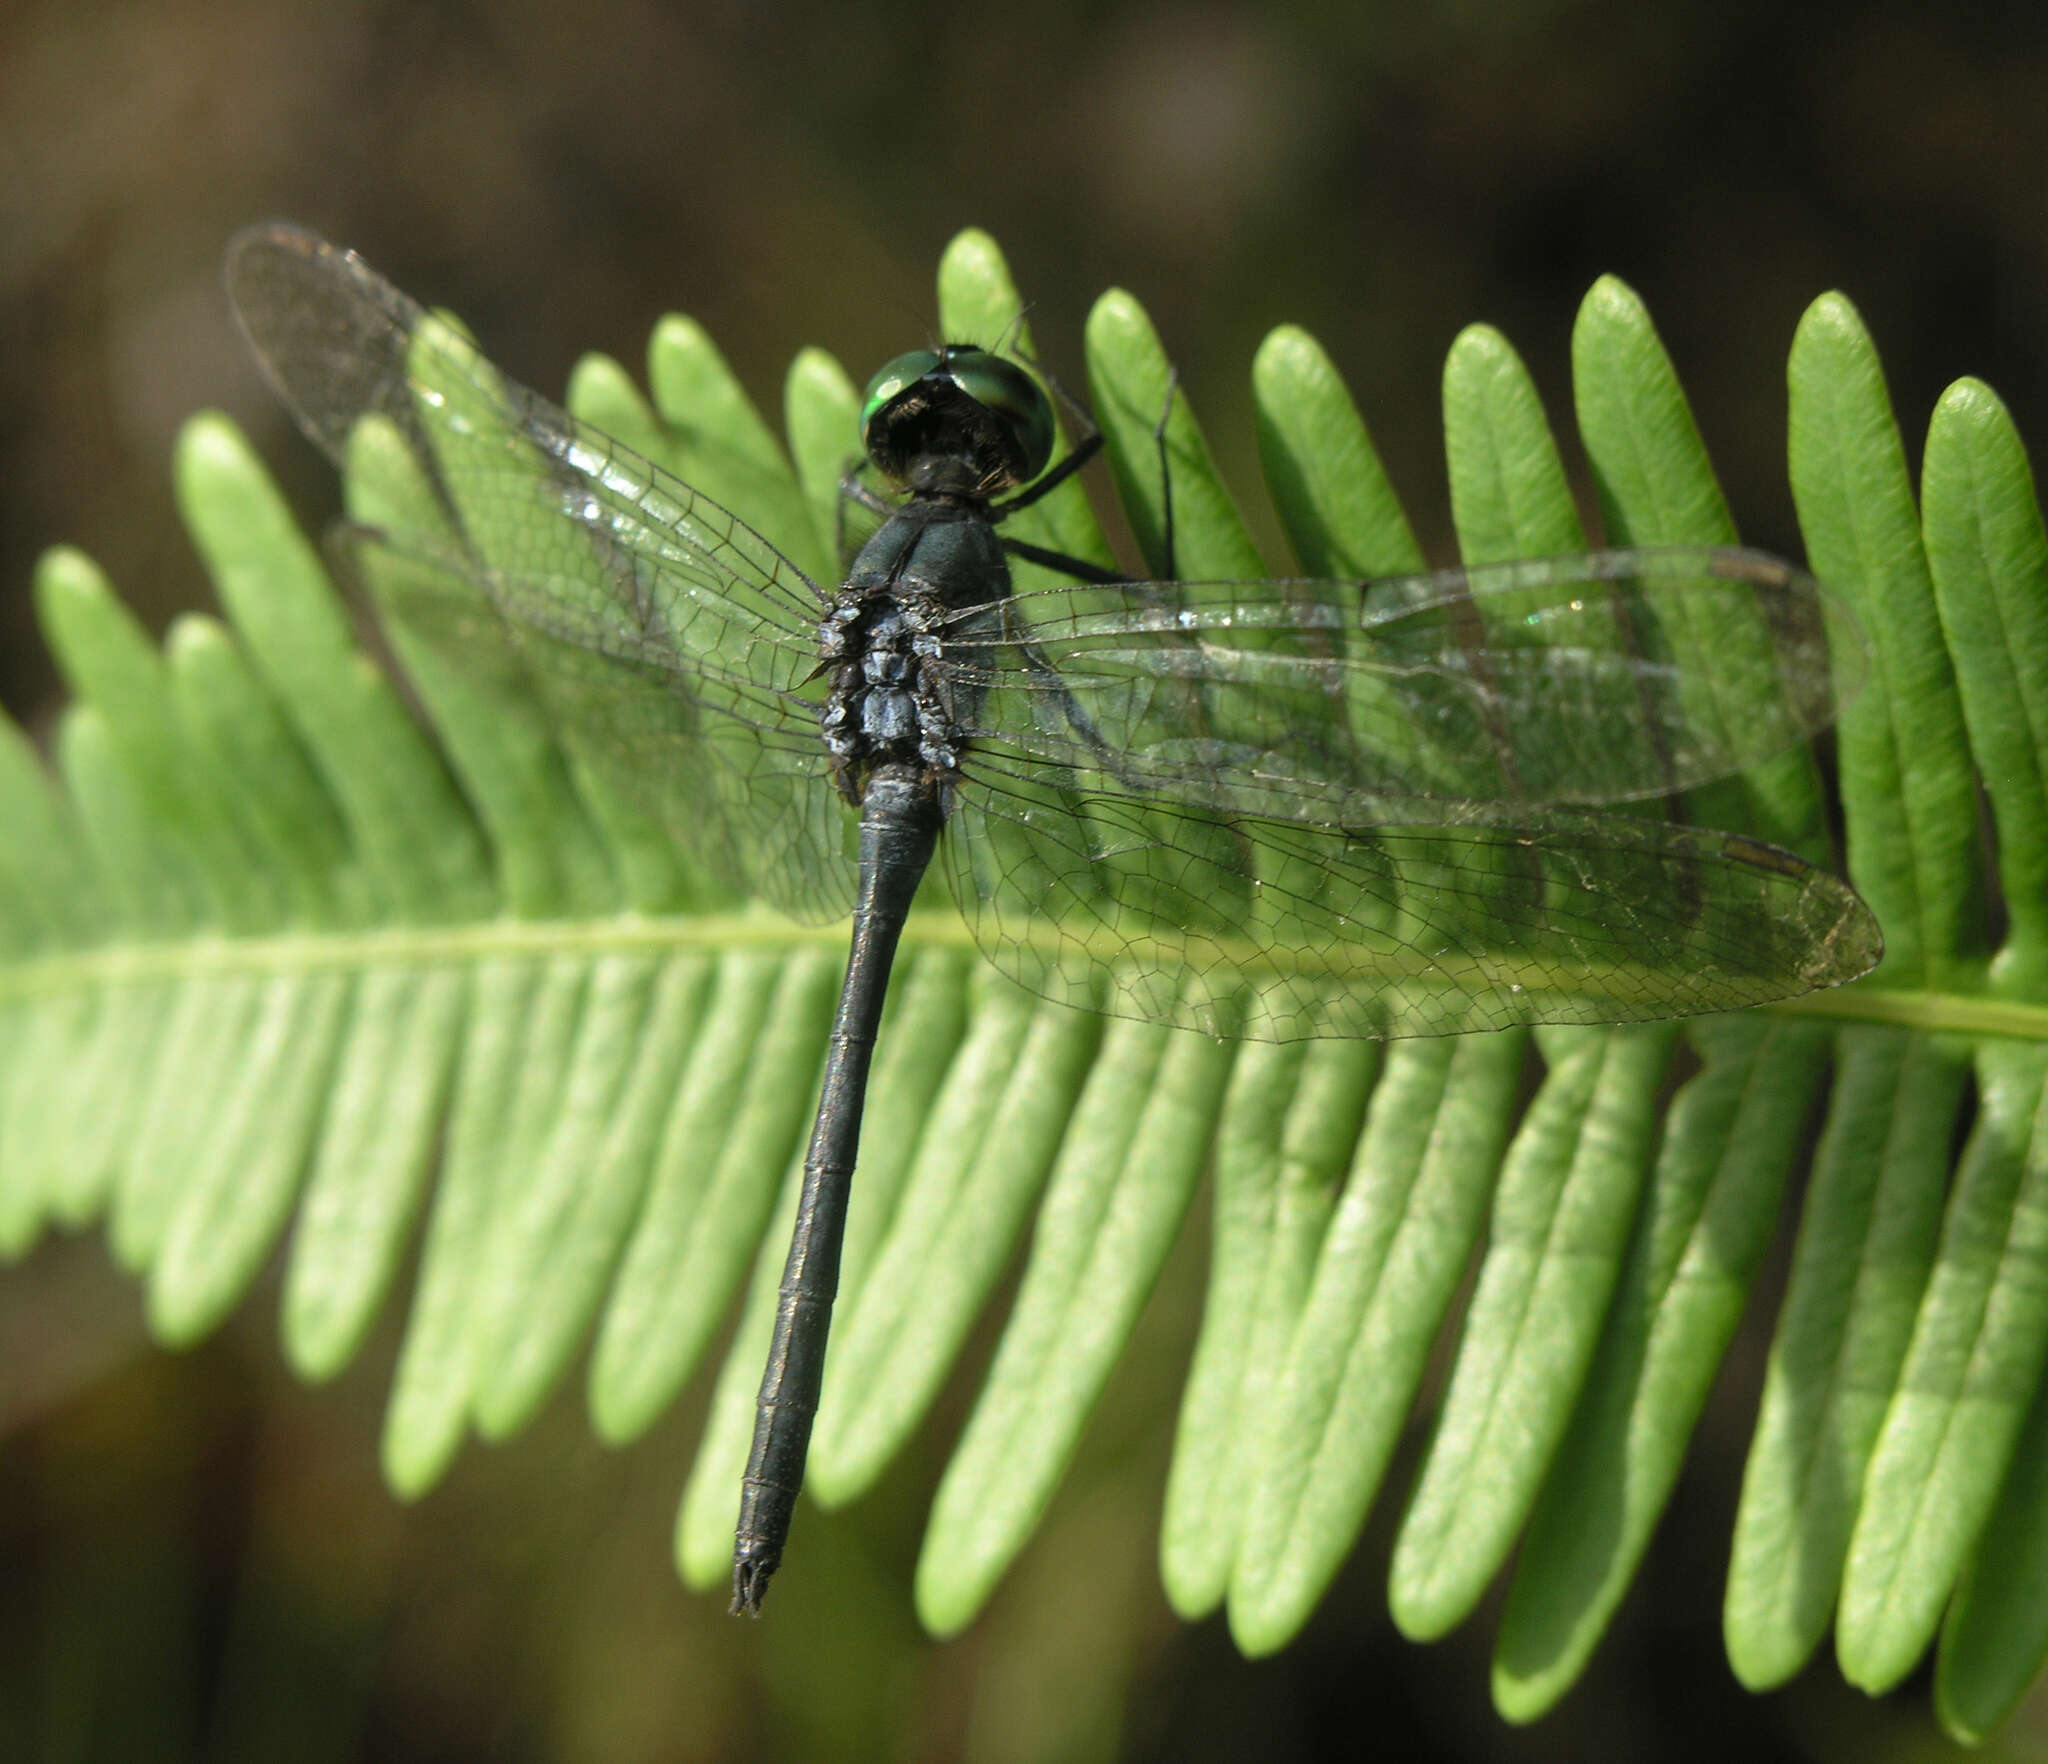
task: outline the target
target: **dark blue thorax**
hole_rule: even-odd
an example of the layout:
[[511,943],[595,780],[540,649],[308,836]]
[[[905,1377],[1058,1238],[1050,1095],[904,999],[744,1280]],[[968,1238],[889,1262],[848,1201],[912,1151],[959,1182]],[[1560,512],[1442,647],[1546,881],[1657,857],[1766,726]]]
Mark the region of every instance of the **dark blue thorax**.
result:
[[984,504],[965,500],[917,498],[895,513],[861,550],[821,629],[821,653],[832,684],[821,726],[840,792],[850,802],[861,802],[867,777],[883,764],[910,763],[925,771],[946,795],[962,753],[961,733],[981,707],[983,668],[957,653],[961,638],[984,636],[986,625],[968,610],[991,604],[1011,592],[1007,562]]

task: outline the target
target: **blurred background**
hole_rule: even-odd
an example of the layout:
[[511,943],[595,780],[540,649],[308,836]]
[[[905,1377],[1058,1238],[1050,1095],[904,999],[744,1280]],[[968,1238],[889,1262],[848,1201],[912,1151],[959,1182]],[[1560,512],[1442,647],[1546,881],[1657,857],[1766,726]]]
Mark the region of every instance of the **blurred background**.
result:
[[[1784,467],[1784,356],[1803,307],[1829,287],[1854,299],[1882,350],[1911,457],[1941,387],[1964,372],[1987,378],[2037,444],[2048,430],[2048,14],[2035,5],[1449,0],[1253,7],[1062,0],[1005,7],[808,5],[778,0],[129,5],[20,0],[0,11],[0,702],[38,728],[56,700],[26,595],[35,556],[58,540],[85,546],[154,627],[209,597],[171,504],[168,455],[185,416],[218,405],[250,429],[311,524],[338,507],[328,467],[292,433],[238,347],[218,288],[221,247],[247,221],[289,216],[357,247],[407,291],[461,312],[498,362],[553,395],[589,348],[633,362],[665,309],[701,319],[771,415],[793,352],[821,343],[856,376],[931,335],[936,255],[963,224],[989,227],[1009,253],[1049,366],[1078,384],[1082,321],[1103,288],[1121,284],[1147,304],[1261,533],[1247,376],[1258,339],[1285,320],[1316,331],[1347,375],[1429,550],[1453,556],[1436,408],[1443,351],[1467,321],[1493,321],[1524,351],[1570,451],[1568,338],[1578,299],[1609,270],[1643,294],[1687,385],[1746,537],[1799,555]],[[1823,1663],[1773,1697],[1739,1693],[1720,1655],[1718,1587],[1775,1288],[1766,1280],[1643,1579],[1585,1684],[1535,1730],[1505,1730],[1487,1704],[1488,1616],[1432,1650],[1402,1644],[1384,1616],[1385,1517],[1305,1638],[1277,1661],[1241,1662],[1218,1622],[1186,1628],[1167,1613],[1152,1562],[1168,1435],[1204,1275],[1198,1217],[1045,1531],[975,1631],[943,1648],[918,1636],[908,1598],[921,1514],[974,1381],[883,1491],[847,1515],[802,1514],[802,1564],[758,1626],[676,1584],[666,1550],[697,1412],[619,1455],[593,1445],[571,1390],[531,1434],[466,1462],[417,1510],[400,1510],[376,1481],[376,1436],[391,1339],[332,1390],[302,1391],[283,1372],[261,1303],[200,1352],[173,1360],[146,1347],[136,1298],[92,1240],[52,1243],[0,1279],[0,1759],[163,1760],[1229,1759],[1920,1758],[1945,1754],[1918,1687],[1869,1706]],[[2048,1757],[2048,1708],[2035,1707],[2000,1746],[2011,1757]]]

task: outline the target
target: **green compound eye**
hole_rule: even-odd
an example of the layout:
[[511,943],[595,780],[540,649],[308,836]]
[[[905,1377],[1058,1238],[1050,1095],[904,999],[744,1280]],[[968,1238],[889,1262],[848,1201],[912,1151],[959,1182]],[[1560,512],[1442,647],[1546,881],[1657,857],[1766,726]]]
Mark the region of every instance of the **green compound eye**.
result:
[[940,366],[942,358],[937,351],[921,350],[900,355],[884,365],[870,381],[861,410],[860,431],[865,440],[877,415],[908,387]]
[[1007,423],[1025,463],[1019,475],[1020,482],[1036,477],[1049,462],[1056,434],[1051,406],[1036,381],[1018,365],[988,352],[976,349],[949,351],[944,365],[959,388]]
[[1055,442],[1055,422],[1049,402],[1035,380],[1018,365],[976,347],[948,346],[940,351],[922,350],[904,354],[887,363],[870,381],[861,410],[860,431],[864,445],[873,456],[878,445],[886,445],[884,418],[893,404],[920,381],[932,379],[946,384],[981,408],[998,428],[1013,451],[1014,483],[1028,482],[1046,468]]

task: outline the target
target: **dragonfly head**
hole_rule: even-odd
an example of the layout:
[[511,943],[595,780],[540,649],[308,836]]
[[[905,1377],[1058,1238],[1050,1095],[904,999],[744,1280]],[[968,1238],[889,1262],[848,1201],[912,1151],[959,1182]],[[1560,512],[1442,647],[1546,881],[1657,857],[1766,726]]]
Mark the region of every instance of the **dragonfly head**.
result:
[[891,482],[915,490],[989,498],[1036,478],[1050,460],[1056,429],[1050,402],[1036,381],[1017,364],[975,346],[951,344],[901,355],[884,366],[870,382],[861,412],[861,436],[869,458]]

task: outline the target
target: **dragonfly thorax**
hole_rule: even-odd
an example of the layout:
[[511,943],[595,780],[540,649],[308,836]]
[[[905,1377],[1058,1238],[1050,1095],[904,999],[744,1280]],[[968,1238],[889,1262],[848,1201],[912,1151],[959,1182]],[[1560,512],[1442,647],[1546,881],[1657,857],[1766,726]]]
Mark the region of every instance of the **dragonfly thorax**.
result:
[[943,637],[975,622],[974,609],[995,602],[1010,591],[1007,567],[992,527],[968,505],[914,499],[867,542],[820,628],[820,655],[830,687],[820,726],[840,793],[850,802],[860,802],[867,777],[882,764],[911,763],[946,785],[960,765],[966,726],[979,707],[981,693],[948,658]]
[[928,631],[925,606],[882,597],[862,603],[841,603],[825,627],[824,653],[830,666],[831,687],[820,726],[841,793],[853,803],[861,800],[866,777],[880,765],[909,762],[933,773],[952,773],[958,762],[941,684],[938,637]]

